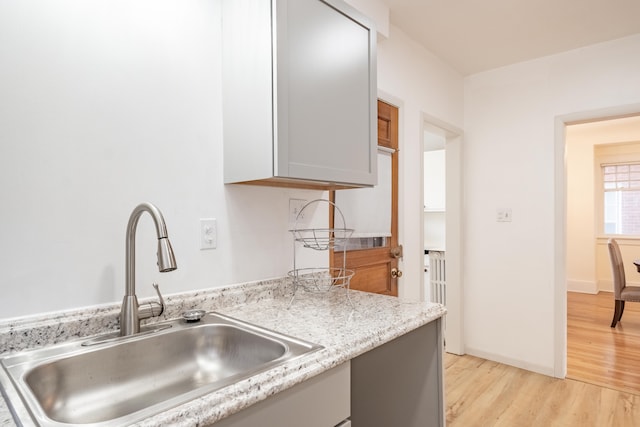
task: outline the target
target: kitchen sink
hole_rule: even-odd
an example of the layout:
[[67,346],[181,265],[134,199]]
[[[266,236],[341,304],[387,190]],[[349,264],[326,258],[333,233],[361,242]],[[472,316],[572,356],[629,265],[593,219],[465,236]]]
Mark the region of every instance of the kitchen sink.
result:
[[8,356],[1,360],[0,382],[16,421],[26,425],[58,426],[67,425],[127,425],[274,367],[323,347],[281,334],[216,313],[209,313],[196,324],[180,320],[157,324],[151,330],[127,337],[101,337],[70,342],[46,348]]

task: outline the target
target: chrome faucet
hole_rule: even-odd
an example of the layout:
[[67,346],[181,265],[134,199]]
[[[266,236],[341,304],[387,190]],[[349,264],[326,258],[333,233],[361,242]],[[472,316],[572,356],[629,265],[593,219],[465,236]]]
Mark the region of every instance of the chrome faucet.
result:
[[168,236],[164,219],[159,209],[151,203],[140,203],[133,211],[130,216],[127,227],[126,238],[126,288],[120,314],[120,336],[132,335],[140,331],[140,320],[161,315],[165,307],[163,299],[157,284],[153,284],[159,298],[159,302],[149,302],[139,306],[135,290],[135,241],[137,224],[142,213],[147,212],[151,215],[155,225],[158,242],[157,256],[158,260],[157,264],[160,272],[167,272],[175,270],[177,266],[171,245]]

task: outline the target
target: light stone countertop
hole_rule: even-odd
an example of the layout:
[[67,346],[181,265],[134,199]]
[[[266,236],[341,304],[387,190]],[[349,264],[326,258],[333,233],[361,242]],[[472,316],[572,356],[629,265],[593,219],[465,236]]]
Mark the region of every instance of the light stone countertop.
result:
[[[182,311],[192,308],[202,308],[208,311],[216,311],[270,329],[324,346],[321,350],[289,362],[136,423],[135,426],[201,426],[213,423],[336,366],[361,354],[443,316],[447,311],[442,305],[430,303],[403,302],[397,298],[354,291],[350,291],[353,308],[342,290],[319,294],[299,291],[290,307],[291,283],[285,279],[276,279],[166,296],[167,312],[161,320],[179,317]],[[86,309],[49,314],[0,322],[0,357],[15,352],[116,330],[119,305],[110,304]],[[0,426],[15,426],[14,422],[4,400],[0,398]]]

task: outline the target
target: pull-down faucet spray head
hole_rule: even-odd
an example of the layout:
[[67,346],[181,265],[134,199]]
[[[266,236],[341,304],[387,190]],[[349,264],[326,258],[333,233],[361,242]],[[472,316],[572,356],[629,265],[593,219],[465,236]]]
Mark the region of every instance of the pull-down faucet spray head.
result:
[[177,269],[177,266],[172,247],[168,237],[163,237],[158,239],[158,247],[157,251],[158,267],[160,272],[169,272]]

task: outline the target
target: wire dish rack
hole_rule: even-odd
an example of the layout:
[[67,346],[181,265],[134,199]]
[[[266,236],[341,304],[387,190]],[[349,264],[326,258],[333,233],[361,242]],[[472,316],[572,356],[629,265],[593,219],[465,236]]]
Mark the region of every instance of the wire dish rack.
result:
[[[300,242],[304,247],[320,251],[328,250],[334,246],[336,242],[341,243],[350,237],[354,230],[343,228],[337,229],[323,228],[299,229],[296,228],[290,231],[293,233],[295,241]],[[308,205],[314,202],[310,202],[302,208],[297,216],[299,216]],[[327,201],[328,202],[335,206],[337,212],[342,216],[342,214],[334,203]]]
[[324,292],[332,290],[338,287],[349,288],[350,280],[354,276],[354,271],[341,268],[303,268],[289,271],[289,276],[293,278],[294,282],[297,286],[302,286],[305,290],[313,292]]
[[[346,269],[346,251],[342,251],[342,267],[316,268],[298,268],[296,255],[298,247],[320,251],[332,250],[336,245],[344,247],[344,243],[352,234],[354,230],[347,228],[344,216],[335,203],[325,199],[317,199],[309,202],[298,212],[294,228],[290,231],[293,236],[293,268],[287,275],[293,279],[294,289],[289,305],[293,302],[297,292],[300,287],[307,291],[320,293],[343,289],[351,306],[354,306],[349,296],[350,281],[354,274],[353,270]],[[334,207],[334,227],[339,216],[343,228],[298,228],[298,223],[301,217],[304,217],[304,213],[311,205],[325,203]]]

